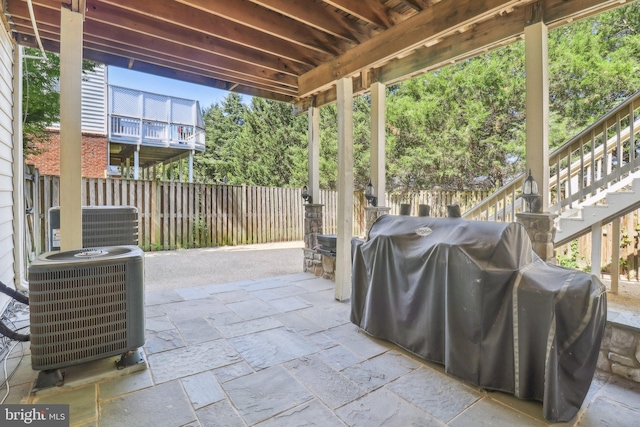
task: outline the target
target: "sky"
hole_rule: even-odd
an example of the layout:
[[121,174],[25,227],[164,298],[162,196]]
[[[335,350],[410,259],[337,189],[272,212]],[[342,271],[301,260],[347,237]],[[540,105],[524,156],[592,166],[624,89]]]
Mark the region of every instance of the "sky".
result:
[[[166,78],[118,67],[108,66],[108,83],[112,85],[124,87],[164,95],[197,100],[200,102],[200,108],[207,108],[213,104],[220,101],[227,96],[228,91],[203,86]],[[247,102],[250,97],[243,95],[243,101]]]

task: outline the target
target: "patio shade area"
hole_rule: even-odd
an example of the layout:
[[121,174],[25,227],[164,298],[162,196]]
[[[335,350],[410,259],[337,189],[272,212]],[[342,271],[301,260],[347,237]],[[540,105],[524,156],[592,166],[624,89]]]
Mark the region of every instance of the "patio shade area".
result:
[[[542,403],[519,400],[508,394],[484,391],[445,374],[441,366],[428,363],[387,342],[374,339],[349,322],[350,304],[333,300],[334,283],[305,273],[276,277],[168,290],[148,291],[146,295],[146,356],[149,368],[120,377],[113,366],[114,358],[68,368],[65,387],[41,390],[30,397],[31,384],[37,373],[31,369],[27,348],[16,347],[8,360],[8,371],[18,368],[10,380],[11,388],[6,403],[70,404],[71,426],[284,426],[307,425],[332,426],[477,426],[481,425],[526,426],[550,425],[542,416]],[[594,426],[600,425],[633,426],[640,417],[640,386],[621,379],[598,375],[594,380],[580,412],[570,423],[556,425]]]
[[[354,93],[368,92],[371,82],[389,84],[516,41],[523,35],[525,26],[541,18],[550,29],[623,4],[625,0],[311,0],[301,1],[275,0],[242,0],[224,1],[192,0],[117,1],[73,0],[69,7],[84,14],[84,58],[108,64],[245,94],[296,103],[301,110],[309,105],[320,106],[336,101],[335,81],[345,77],[353,80]],[[60,49],[61,19],[61,2],[53,0],[32,0],[36,26],[44,48],[57,53]],[[21,44],[37,46],[34,28],[26,0],[7,0],[5,10],[16,40]]]

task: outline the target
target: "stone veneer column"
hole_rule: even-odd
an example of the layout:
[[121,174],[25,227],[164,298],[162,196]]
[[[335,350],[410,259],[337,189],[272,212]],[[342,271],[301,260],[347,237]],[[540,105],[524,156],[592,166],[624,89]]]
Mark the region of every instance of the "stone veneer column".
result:
[[391,208],[387,207],[380,207],[367,206],[365,209],[365,228],[366,226],[365,235],[365,239],[367,239],[371,228],[374,222],[380,217],[384,215],[389,214]]
[[531,240],[534,252],[540,256],[545,261],[555,263],[554,245],[553,241],[555,236],[555,228],[554,221],[557,215],[549,213],[518,213],[516,215],[518,222],[522,223],[527,230]]
[[323,234],[323,216],[322,212],[323,204],[305,204],[304,231],[304,260],[303,271],[308,271],[313,273],[318,276],[321,276],[323,271],[321,255],[317,253],[314,249],[317,245],[317,234]]

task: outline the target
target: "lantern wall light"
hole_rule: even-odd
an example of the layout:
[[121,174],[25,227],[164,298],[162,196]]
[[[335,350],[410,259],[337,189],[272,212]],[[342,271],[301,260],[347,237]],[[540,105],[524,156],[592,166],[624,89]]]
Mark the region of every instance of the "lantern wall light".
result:
[[312,203],[312,197],[309,193],[308,191],[308,187],[305,185],[302,189],[302,197],[306,203]]
[[531,170],[529,170],[529,176],[525,179],[522,190],[522,196],[528,206],[528,212],[537,212],[538,186],[531,173]]
[[368,202],[371,206],[376,207],[377,205],[377,198],[374,194],[374,187],[371,181],[371,179],[367,185],[366,184],[365,191],[365,197]]

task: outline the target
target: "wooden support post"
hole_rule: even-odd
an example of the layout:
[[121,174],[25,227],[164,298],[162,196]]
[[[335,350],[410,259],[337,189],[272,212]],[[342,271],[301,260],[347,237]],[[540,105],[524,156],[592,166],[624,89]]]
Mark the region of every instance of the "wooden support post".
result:
[[386,185],[385,150],[385,112],[386,88],[384,84],[377,82],[371,84],[371,179],[374,186],[375,195],[377,198],[377,205],[381,207],[386,206],[385,194],[386,190],[385,185]]
[[312,198],[312,203],[316,204],[320,204],[319,175],[319,168],[320,146],[319,137],[320,109],[312,106],[308,110],[308,191]]
[[194,154],[194,150],[190,150],[189,152],[188,165],[188,181],[189,183],[193,183],[193,166]]
[[351,293],[351,240],[353,232],[353,192],[354,188],[353,179],[353,84],[351,78],[343,78],[337,81],[338,136],[338,204],[337,213],[338,221],[337,225],[336,268],[335,280],[336,284],[335,293],[335,298],[340,301],[349,300]]
[[138,180],[140,175],[139,172],[139,167],[140,169],[139,162],[139,151],[140,147],[138,145],[136,149],[134,152],[134,174],[133,179]]
[[60,152],[60,186],[65,190],[61,192],[60,200],[61,251],[65,251],[82,248],[82,171],[81,96],[82,66],[83,24],[83,14],[61,7],[60,54],[60,136],[61,143]]
[[602,246],[602,226],[599,222],[591,226],[592,241],[591,264],[591,273],[599,278],[601,277],[601,268]]
[[546,24],[542,21],[540,9],[535,9],[532,13],[531,23],[525,27],[525,55],[526,91],[526,168],[531,170],[540,190],[541,200],[540,212],[548,212],[549,208],[549,95],[548,68],[548,30]]
[[619,269],[620,255],[620,243],[621,221],[620,216],[612,221],[611,244],[612,251],[611,260],[611,267],[610,290],[612,294],[618,294],[619,277],[620,273]]

